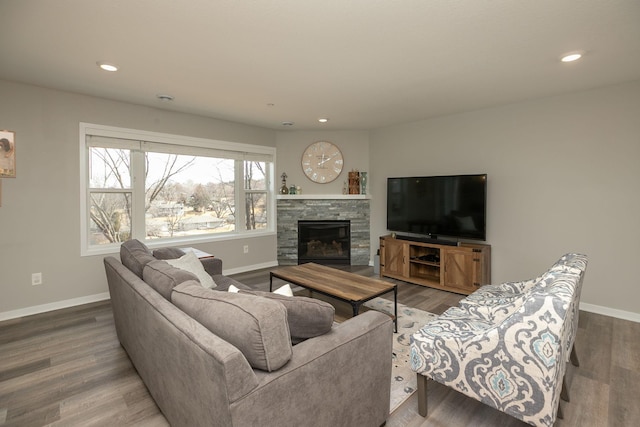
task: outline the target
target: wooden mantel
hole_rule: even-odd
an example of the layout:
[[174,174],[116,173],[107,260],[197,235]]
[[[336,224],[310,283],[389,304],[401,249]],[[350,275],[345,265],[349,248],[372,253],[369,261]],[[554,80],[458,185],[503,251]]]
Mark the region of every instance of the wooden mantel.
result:
[[363,195],[364,194],[298,194],[294,195],[277,195],[277,200],[302,200],[306,199],[319,200],[338,200],[342,199],[346,200],[350,200],[354,199],[358,200],[367,200],[371,199],[371,195],[367,194]]

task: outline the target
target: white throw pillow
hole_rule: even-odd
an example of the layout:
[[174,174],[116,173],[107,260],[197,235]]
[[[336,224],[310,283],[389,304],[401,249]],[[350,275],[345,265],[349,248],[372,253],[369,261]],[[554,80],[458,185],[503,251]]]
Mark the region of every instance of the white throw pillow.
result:
[[274,291],[272,292],[275,294],[283,295],[284,296],[288,296],[292,297],[293,295],[292,288],[291,290],[290,284],[286,284],[282,286]]
[[192,252],[188,252],[183,256],[176,259],[167,259],[166,262],[173,266],[193,273],[199,280],[203,288],[214,288],[217,286],[212,278],[204,269],[202,264],[196,255]]
[[[291,288],[289,284],[286,284],[272,292],[276,294],[293,297],[293,293]],[[234,285],[230,285],[228,289],[228,292],[237,293],[239,292],[239,288],[235,287]]]

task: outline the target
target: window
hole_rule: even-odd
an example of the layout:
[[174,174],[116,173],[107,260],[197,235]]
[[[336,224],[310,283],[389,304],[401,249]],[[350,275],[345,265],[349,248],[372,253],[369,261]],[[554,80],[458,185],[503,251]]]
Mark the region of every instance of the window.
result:
[[115,252],[121,242],[134,238],[152,244],[157,241],[179,243],[249,236],[275,232],[274,186],[273,181],[275,148],[192,138],[80,123],[82,212],[82,255]]

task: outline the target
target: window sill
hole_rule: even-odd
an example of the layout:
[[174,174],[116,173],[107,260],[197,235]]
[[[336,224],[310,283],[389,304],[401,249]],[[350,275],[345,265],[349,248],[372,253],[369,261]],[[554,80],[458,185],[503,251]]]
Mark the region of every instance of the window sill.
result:
[[[227,234],[214,236],[206,236],[195,238],[180,238],[157,240],[149,240],[142,242],[151,249],[163,247],[176,246],[190,246],[205,243],[221,242],[241,239],[246,240],[250,239],[276,235],[276,231],[266,231]],[[117,243],[96,247],[89,248],[81,252],[81,257],[90,256],[99,256],[119,254],[121,243]]]

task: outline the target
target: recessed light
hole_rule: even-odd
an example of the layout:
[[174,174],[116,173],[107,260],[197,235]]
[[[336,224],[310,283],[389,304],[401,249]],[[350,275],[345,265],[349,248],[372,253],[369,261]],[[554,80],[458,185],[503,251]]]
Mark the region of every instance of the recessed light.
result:
[[562,56],[561,59],[562,62],[571,62],[575,61],[579,59],[583,56],[583,52],[571,52]]
[[320,118],[317,120],[321,123],[326,123],[330,120],[327,118]]
[[282,124],[284,126],[293,126],[294,124],[294,122],[290,121],[283,121]]
[[170,95],[166,94],[156,94],[157,98],[164,102],[174,101],[174,97]]
[[96,63],[101,69],[105,71],[114,72],[118,70],[118,68],[115,64],[100,61]]

